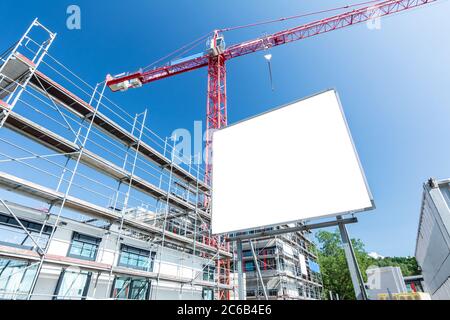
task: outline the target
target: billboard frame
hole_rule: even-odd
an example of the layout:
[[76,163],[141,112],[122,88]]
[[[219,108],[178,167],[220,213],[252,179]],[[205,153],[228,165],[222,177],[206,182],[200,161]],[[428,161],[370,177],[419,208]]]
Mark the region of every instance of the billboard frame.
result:
[[[242,229],[231,231],[218,233],[214,234],[219,236],[226,235],[233,233],[237,233],[253,231],[258,229],[274,227],[296,223],[303,223],[307,221],[322,219],[329,217],[337,217],[345,215],[354,214],[369,211],[376,209],[376,205],[361,162],[353,139],[337,89],[332,87],[293,101],[284,104],[238,121],[232,124],[222,128],[213,130],[212,135],[212,141],[214,141],[214,136],[216,132],[219,132],[242,123],[259,117],[284,108],[296,103],[307,100],[316,96],[332,91],[335,95],[343,121],[355,156],[367,192],[372,206],[355,210],[346,211],[329,214],[308,218],[292,220]],[[211,188],[213,194],[214,192],[214,145],[213,143],[212,159]],[[211,208],[213,208],[214,196],[211,196]],[[212,219],[214,219],[214,213],[211,209]]]

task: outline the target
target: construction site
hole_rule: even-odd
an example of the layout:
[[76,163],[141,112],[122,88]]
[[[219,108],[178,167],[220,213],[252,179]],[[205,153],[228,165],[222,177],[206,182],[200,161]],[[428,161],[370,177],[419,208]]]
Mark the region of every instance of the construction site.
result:
[[[203,67],[208,69],[206,158],[211,155],[211,130],[227,126],[226,60],[357,24],[372,19],[428,4],[437,0],[391,0],[387,1],[371,1],[370,7],[359,5],[345,13],[242,43],[226,47],[222,31],[217,30],[210,34],[204,54],[173,60],[162,66],[116,76],[109,75],[93,86],[66,66],[66,62],[51,55],[58,36],[39,19],[35,19],[14,44],[1,43],[0,74],[0,299],[28,300],[231,300],[243,298],[239,292],[244,292],[247,300],[322,300],[324,293],[319,263],[309,229],[243,241],[239,246],[226,235],[212,233],[211,188],[211,172],[213,164],[195,160],[199,155],[184,159],[176,150],[176,137],[161,137],[148,126],[148,110],[143,106],[137,114],[129,113],[130,107],[114,102],[114,92],[140,87],[151,82]],[[266,230],[280,230],[293,226],[284,224]],[[244,275],[245,287],[239,281],[239,267]]]

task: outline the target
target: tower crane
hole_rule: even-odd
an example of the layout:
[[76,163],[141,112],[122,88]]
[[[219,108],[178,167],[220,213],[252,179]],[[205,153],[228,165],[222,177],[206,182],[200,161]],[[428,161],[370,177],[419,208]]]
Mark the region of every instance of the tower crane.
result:
[[[206,116],[207,127],[206,136],[205,182],[210,185],[211,169],[210,159],[212,150],[211,130],[221,128],[227,125],[227,106],[226,61],[248,54],[265,50],[281,45],[340,29],[396,13],[423,6],[438,1],[436,0],[366,0],[365,2],[334,9],[317,12],[321,13],[354,7],[359,8],[321,20],[315,21],[254,39],[225,47],[224,32],[240,27],[215,30],[208,43],[206,51],[195,55],[175,60],[162,66],[156,67],[150,70],[146,69],[131,73],[126,73],[115,77],[108,75],[106,81],[109,88],[113,91],[124,91],[130,88],[138,88],[145,84],[204,67],[208,67],[208,78]],[[217,266],[219,277],[222,264],[225,267],[225,278],[222,283],[230,284],[230,262],[219,260]],[[246,27],[286,20],[311,15],[306,13],[305,15],[291,17],[254,24],[241,27]],[[228,298],[230,296],[220,290],[219,299]],[[270,62],[271,54],[264,56]]]
[[[227,125],[227,106],[226,61],[249,54],[332,31],[344,28],[373,19],[389,15],[425,5],[438,0],[387,0],[353,10],[324,19],[312,22],[251,40],[226,47],[223,32],[228,29],[215,30],[204,53],[175,61],[169,64],[146,71],[139,71],[115,77],[107,75],[107,85],[113,91],[123,91],[129,88],[136,88],[149,83],[179,74],[204,67],[208,67],[208,81],[206,115],[207,128],[206,139],[206,159],[205,182],[209,184],[211,176],[211,166],[208,161],[211,154],[211,129],[218,129]],[[364,3],[372,3],[376,1],[368,1]],[[282,21],[287,19],[278,19]]]

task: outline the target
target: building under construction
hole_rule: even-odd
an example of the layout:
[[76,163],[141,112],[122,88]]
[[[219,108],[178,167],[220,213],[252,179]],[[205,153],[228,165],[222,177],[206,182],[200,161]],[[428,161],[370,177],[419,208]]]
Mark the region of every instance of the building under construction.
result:
[[246,296],[248,300],[263,299],[294,300],[300,299],[304,300],[321,299],[322,293],[322,281],[319,267],[316,256],[313,249],[314,245],[308,238],[306,232],[295,232],[262,239],[248,240],[242,244],[243,252],[242,250],[243,270],[245,272],[246,290]]
[[[236,297],[236,277],[232,270],[234,250],[224,238],[212,237],[210,229],[211,217],[208,202],[211,190],[205,182],[204,168],[197,159],[179,159],[175,149],[175,140],[161,138],[146,126],[146,111],[133,116],[105,95],[105,81],[92,87],[50,54],[49,50],[56,35],[36,19],[20,40],[1,55],[0,78],[0,102],[1,114],[0,145],[0,299],[231,299]],[[261,273],[271,298],[319,298],[321,287],[314,256],[309,249],[310,243],[301,232],[255,242],[261,267]],[[243,264],[247,275],[247,298],[260,298],[259,281],[250,268],[252,255],[248,255],[248,241],[244,246]]]
[[196,159],[176,159],[173,141],[159,137],[146,126],[146,111],[133,116],[104,95],[105,81],[93,88],[48,53],[56,35],[35,20],[21,39],[1,55],[0,80],[0,106],[1,110],[0,149],[0,299],[228,299],[233,286],[229,267],[233,256],[228,243],[210,235],[211,216],[206,204],[211,190],[204,182],[204,170]]

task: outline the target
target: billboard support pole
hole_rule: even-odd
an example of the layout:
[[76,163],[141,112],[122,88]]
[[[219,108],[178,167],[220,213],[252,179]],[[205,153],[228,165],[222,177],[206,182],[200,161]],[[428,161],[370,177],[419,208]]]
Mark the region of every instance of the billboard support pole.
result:
[[337,219],[343,245],[346,259],[352,282],[354,288],[355,294],[357,300],[368,300],[367,294],[365,289],[364,282],[358,263],[356,257],[345,223],[342,222],[342,217],[338,215]]
[[[260,268],[256,254],[253,244],[253,240],[249,240],[249,242],[253,257],[259,280],[261,281],[261,285],[263,290],[263,295],[264,293],[265,300],[268,300],[267,290],[266,289],[262,276]],[[257,296],[259,297],[259,292],[257,292]]]
[[304,224],[300,226],[280,229],[275,229],[257,232],[250,234],[246,233],[230,236],[227,239],[228,242],[239,241],[239,240],[243,241],[247,240],[254,239],[269,237],[290,233],[298,232],[337,226],[340,224],[346,224],[357,223],[358,221],[356,217],[351,217],[337,221],[335,220],[317,223],[311,224]]
[[246,296],[244,290],[244,283],[243,270],[242,249],[242,240],[238,239],[237,241],[236,239],[237,249],[236,247],[237,253],[237,262],[238,282],[238,299],[241,300],[246,300]]
[[[242,253],[242,241],[250,241],[256,239],[271,237],[283,234],[324,228],[338,226],[340,231],[346,259],[354,288],[356,298],[359,300],[368,300],[368,299],[363,280],[346,227],[346,224],[357,223],[358,221],[356,217],[346,218],[345,219],[341,216],[337,216],[337,220],[323,222],[311,224],[304,224],[300,226],[280,229],[267,230],[251,234],[245,233],[232,236],[227,238],[228,242],[236,241],[237,259],[238,285],[238,296],[239,300],[246,300],[244,285]],[[339,296],[337,296],[337,300],[339,300]]]

